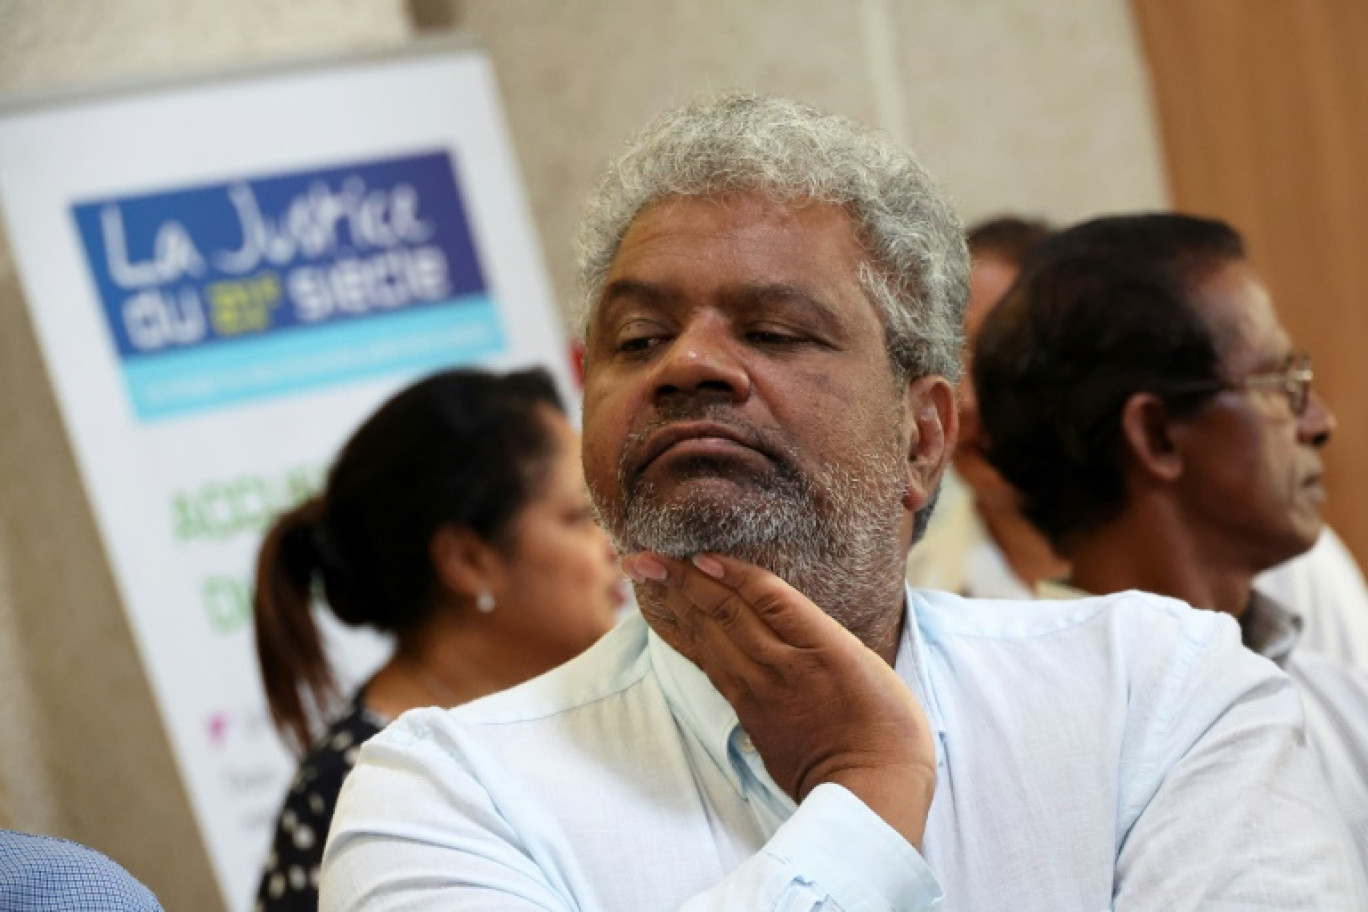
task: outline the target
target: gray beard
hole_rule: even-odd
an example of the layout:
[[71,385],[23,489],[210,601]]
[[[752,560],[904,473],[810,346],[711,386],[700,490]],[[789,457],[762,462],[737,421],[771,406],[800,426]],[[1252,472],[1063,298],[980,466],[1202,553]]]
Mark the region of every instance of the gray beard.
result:
[[[773,460],[774,470],[761,479],[732,479],[740,490],[728,497],[705,491],[687,500],[660,505],[653,484],[642,480],[630,481],[620,466],[617,481],[624,494],[621,516],[608,516],[600,509],[600,519],[622,554],[647,550],[680,560],[701,552],[722,553],[770,571],[794,587],[867,644],[885,643],[902,616],[889,610],[890,600],[900,594],[906,557],[899,542],[905,484],[903,448],[893,439],[883,453],[867,453],[854,472],[828,468],[811,478],[801,474],[787,453]],[[658,622],[668,614],[653,608],[659,593],[639,585],[637,595],[641,607]]]

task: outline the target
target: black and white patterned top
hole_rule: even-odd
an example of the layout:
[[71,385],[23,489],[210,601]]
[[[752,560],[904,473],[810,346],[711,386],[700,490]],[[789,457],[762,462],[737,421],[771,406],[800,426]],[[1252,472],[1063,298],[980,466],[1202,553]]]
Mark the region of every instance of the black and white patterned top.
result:
[[359,690],[352,701],[350,711],[331,725],[302,760],[279,815],[272,845],[259,886],[256,905],[257,912],[317,912],[319,867],[328,830],[344,778],[354,765],[359,746],[382,729],[388,722],[364,706]]

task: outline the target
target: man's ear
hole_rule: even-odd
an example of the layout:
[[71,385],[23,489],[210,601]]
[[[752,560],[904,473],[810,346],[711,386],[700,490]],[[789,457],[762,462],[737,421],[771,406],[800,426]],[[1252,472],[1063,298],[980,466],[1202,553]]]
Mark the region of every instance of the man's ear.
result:
[[493,547],[468,528],[444,524],[433,535],[429,544],[429,553],[435,576],[445,590],[460,597],[471,599],[494,586],[497,567],[497,553]]
[[907,485],[903,500],[904,506],[914,513],[926,504],[936,489],[943,470],[951,455],[958,436],[959,419],[955,390],[945,378],[938,376],[925,376],[909,382],[904,402],[904,426],[907,442]]
[[1131,461],[1139,472],[1152,479],[1165,482],[1175,481],[1181,476],[1183,469],[1182,453],[1174,434],[1174,426],[1168,407],[1157,395],[1146,392],[1132,394],[1123,406],[1120,419],[1123,440]]

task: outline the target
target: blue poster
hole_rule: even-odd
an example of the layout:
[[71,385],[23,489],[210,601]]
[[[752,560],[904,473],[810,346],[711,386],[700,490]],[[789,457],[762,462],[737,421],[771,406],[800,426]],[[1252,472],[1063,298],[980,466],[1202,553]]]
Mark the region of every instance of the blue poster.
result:
[[420,373],[495,355],[505,350],[504,330],[480,269],[449,152],[439,151],[328,168],[75,204],[72,209],[137,416],[155,419],[395,372]]

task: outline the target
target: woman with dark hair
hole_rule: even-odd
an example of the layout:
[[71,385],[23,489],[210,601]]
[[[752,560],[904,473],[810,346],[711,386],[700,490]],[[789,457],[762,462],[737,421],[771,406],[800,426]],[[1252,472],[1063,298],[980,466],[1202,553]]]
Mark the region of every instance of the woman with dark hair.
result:
[[[501,376],[455,369],[422,380],[388,400],[344,445],[321,493],[280,517],[267,534],[260,551],[254,605],[258,656],[273,721],[303,760],[285,801],[259,889],[258,910],[316,910],[318,866],[338,792],[360,744],[410,707],[458,704],[513,686],[570,659],[608,630],[625,595],[613,551],[592,515],[580,465],[578,442],[547,373],[535,369]],[[384,666],[354,695],[347,711],[320,733],[321,721],[335,718],[341,700],[310,605],[318,595],[341,621],[394,634],[396,649]]]

